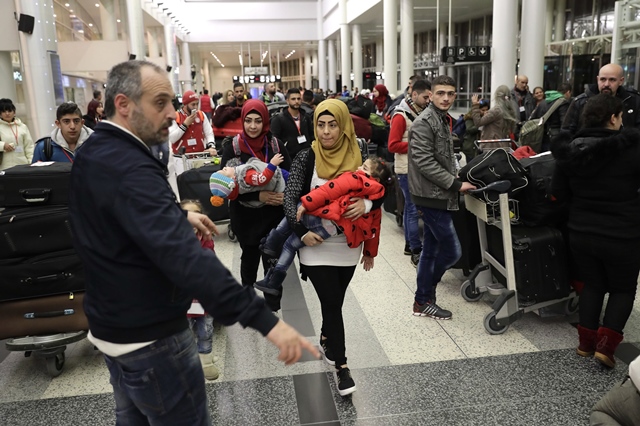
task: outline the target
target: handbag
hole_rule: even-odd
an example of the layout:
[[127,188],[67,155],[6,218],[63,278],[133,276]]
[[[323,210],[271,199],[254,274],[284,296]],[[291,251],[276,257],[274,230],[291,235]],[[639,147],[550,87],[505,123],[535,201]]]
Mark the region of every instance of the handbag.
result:
[[558,99],[541,118],[530,119],[525,122],[521,128],[518,141],[521,146],[530,146],[536,153],[540,153],[544,136],[545,124],[549,117],[562,105],[568,101],[565,99]]

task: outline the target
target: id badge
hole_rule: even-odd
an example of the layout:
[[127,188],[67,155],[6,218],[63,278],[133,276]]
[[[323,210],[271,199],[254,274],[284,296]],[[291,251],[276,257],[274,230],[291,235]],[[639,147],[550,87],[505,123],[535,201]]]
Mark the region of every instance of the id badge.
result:
[[23,146],[19,145],[15,148],[15,152],[18,153],[23,153],[24,151],[24,150]]
[[305,135],[301,135],[297,137],[298,142],[299,144],[303,144],[303,143],[307,142]]
[[190,139],[188,139],[187,142],[188,146],[195,146],[197,143],[196,139],[192,138]]
[[520,112],[525,112],[525,108],[524,106],[520,106],[519,109]]

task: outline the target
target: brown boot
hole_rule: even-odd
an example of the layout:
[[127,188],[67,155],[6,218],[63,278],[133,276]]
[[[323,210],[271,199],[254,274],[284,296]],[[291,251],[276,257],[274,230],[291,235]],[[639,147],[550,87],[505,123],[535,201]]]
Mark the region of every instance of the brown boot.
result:
[[594,356],[597,361],[610,368],[615,367],[615,362],[614,353],[620,343],[623,339],[623,335],[611,329],[604,327],[600,327],[597,332],[597,338],[596,351]]
[[583,327],[578,324],[579,345],[575,352],[580,356],[585,357],[589,357],[593,355],[596,349],[597,331]]

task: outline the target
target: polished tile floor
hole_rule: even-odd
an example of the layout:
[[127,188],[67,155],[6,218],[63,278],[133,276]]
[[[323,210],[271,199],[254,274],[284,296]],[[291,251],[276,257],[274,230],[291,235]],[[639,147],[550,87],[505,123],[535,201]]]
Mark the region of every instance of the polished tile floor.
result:
[[[576,356],[573,349],[576,343],[575,316],[527,314],[502,335],[493,336],[484,331],[483,318],[491,309],[491,298],[487,295],[478,303],[466,303],[459,294],[462,272],[454,269],[446,274],[439,289],[438,302],[454,313],[453,321],[441,321],[411,316],[416,271],[402,252],[404,238],[393,217],[385,214],[380,251],[371,272],[358,269],[346,297],[344,309],[349,364],[358,389],[351,397],[343,398],[337,394],[334,373],[324,361],[305,356],[298,364],[286,367],[276,360],[276,350],[255,332],[236,326],[216,329],[214,348],[222,374],[219,380],[207,384],[212,423],[223,425],[588,425],[589,408],[610,388],[626,375],[627,363],[640,353],[640,304],[636,307],[625,332],[625,341],[618,350],[618,366],[613,370],[605,370],[592,360]],[[101,356],[86,339],[67,348],[65,370],[56,378],[49,377],[43,360],[0,350],[0,425],[114,425],[114,404],[108,373]],[[286,280],[282,316],[316,344],[320,326],[320,307],[312,286],[291,272]],[[220,225],[221,235],[215,243],[218,255],[238,277],[240,248],[226,238],[226,225]]]

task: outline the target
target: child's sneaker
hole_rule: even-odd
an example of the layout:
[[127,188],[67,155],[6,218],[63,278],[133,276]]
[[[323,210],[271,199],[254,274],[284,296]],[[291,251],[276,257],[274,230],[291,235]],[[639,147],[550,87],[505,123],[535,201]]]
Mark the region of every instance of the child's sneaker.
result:
[[351,394],[356,391],[356,386],[354,381],[351,375],[349,367],[337,368],[336,374],[338,385],[338,391],[341,396],[346,396]]
[[200,361],[204,372],[205,379],[210,380],[216,380],[219,376],[219,371],[213,362],[213,355],[210,353],[206,354],[199,354]]
[[324,358],[327,363],[333,366],[335,366],[335,361],[330,349],[328,346],[328,339],[322,339],[322,337],[321,336],[319,349]]

